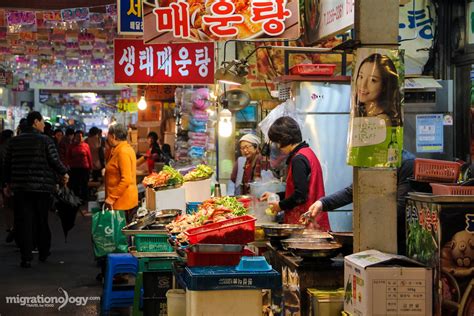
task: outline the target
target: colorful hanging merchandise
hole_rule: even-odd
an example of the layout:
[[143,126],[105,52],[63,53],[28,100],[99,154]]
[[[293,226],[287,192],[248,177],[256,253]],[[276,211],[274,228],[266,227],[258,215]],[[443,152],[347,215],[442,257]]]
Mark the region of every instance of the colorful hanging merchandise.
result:
[[207,110],[210,105],[208,88],[187,88],[181,89],[176,89],[175,98],[176,104],[181,108],[180,115],[181,118],[178,133],[178,139],[176,145],[176,160],[187,161],[194,163],[206,160],[206,152],[209,146],[208,123],[209,116]]

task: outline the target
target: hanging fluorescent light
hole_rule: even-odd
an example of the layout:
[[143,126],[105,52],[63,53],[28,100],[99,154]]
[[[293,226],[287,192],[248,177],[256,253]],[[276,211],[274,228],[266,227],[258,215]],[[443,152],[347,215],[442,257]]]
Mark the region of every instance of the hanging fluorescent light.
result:
[[232,134],[233,125],[232,124],[232,113],[226,108],[224,108],[219,114],[218,132],[220,137],[230,137]]

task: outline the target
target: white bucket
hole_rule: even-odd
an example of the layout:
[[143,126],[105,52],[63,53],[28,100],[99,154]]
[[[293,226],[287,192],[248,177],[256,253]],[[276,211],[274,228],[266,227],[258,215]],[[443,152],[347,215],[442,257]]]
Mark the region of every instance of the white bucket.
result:
[[172,289],[167,291],[166,295],[167,299],[167,315],[170,316],[186,316],[186,294],[184,290],[182,289]]

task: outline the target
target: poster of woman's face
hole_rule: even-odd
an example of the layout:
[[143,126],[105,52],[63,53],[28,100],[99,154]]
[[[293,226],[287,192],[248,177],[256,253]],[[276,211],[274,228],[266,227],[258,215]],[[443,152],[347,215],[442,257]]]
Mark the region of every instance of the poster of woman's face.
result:
[[353,78],[352,89],[352,109],[353,117],[376,117],[384,120],[386,127],[391,127],[402,126],[401,103],[402,103],[403,69],[399,69],[403,64],[402,56],[398,50],[378,49],[358,49],[355,71]]

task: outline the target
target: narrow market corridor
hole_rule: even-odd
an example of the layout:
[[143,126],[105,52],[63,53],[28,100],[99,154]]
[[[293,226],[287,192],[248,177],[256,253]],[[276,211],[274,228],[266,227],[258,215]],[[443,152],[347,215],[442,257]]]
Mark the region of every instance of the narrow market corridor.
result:
[[[102,286],[95,278],[99,271],[95,263],[91,243],[91,236],[90,232],[91,222],[91,214],[83,216],[78,212],[75,226],[69,233],[67,243],[65,243],[60,220],[56,214],[50,212],[49,219],[52,236],[51,256],[44,262],[39,262],[36,254],[32,264],[32,268],[24,269],[20,267],[20,257],[19,250],[14,243],[5,243],[6,233],[2,230],[0,245],[0,278],[2,285],[0,289],[0,315],[33,315],[98,315],[100,308],[100,296],[102,292]],[[36,306],[27,306],[26,298],[33,298],[44,301]],[[61,303],[46,304],[47,300],[64,300],[64,297],[68,297],[67,303],[61,308]],[[1,217],[1,227],[5,226]]]

